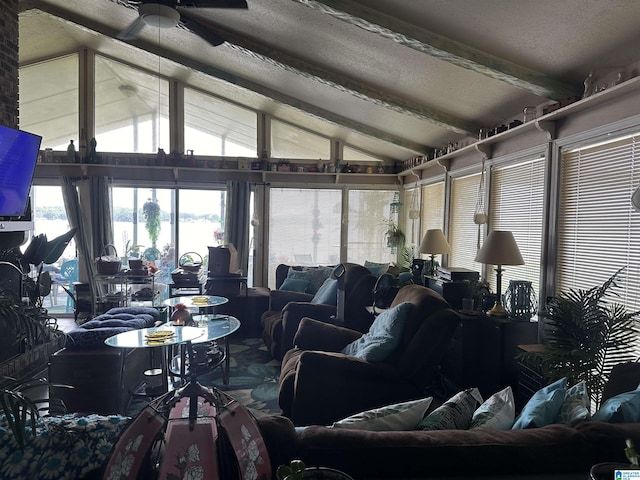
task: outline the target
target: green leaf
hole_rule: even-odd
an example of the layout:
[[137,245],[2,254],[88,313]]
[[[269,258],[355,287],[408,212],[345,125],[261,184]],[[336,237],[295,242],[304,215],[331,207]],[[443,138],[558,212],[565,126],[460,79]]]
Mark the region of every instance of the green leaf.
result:
[[75,227],[70,230],[64,234],[59,236],[48,242],[47,242],[45,254],[43,260],[44,264],[51,264],[56,262],[60,257],[63,253],[66,248],[75,235],[77,231],[77,227]]

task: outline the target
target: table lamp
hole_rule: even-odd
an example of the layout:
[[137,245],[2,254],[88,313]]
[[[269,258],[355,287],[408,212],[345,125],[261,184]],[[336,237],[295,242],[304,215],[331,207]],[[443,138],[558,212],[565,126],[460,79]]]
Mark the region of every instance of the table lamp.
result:
[[419,246],[419,253],[429,254],[431,256],[430,263],[430,275],[435,277],[435,267],[434,254],[447,254],[451,252],[450,247],[441,229],[429,229],[425,234]]
[[502,265],[523,265],[524,261],[511,231],[505,231],[495,230],[490,232],[476,256],[475,261],[480,263],[496,265],[496,300],[494,306],[486,314],[497,317],[507,317],[508,315],[502,303],[501,296],[501,289]]

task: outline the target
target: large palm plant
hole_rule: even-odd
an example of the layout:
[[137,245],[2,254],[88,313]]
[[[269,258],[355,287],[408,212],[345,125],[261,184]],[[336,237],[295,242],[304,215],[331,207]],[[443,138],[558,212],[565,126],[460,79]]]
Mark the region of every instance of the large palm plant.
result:
[[587,290],[573,289],[551,299],[542,315],[544,321],[543,338],[545,347],[544,351],[533,355],[538,357],[543,374],[551,381],[566,377],[570,383],[584,380],[596,408],[599,406],[601,395],[613,366],[619,363],[631,361],[636,357],[635,348],[638,337],[638,317],[640,311],[628,312],[625,306],[612,301],[618,287],[616,280],[624,269],[620,269],[603,284]]

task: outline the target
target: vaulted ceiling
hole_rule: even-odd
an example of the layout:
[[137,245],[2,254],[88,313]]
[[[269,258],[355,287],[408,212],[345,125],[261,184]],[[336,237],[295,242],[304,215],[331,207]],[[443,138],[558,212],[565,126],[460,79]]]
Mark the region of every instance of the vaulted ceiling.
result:
[[[179,8],[185,21],[165,30],[147,26],[132,40],[120,40],[117,35],[138,17],[136,2],[123,0],[20,0],[20,63],[24,65],[87,48],[184,82],[245,106],[342,141],[357,148],[390,159],[402,160],[454,142],[465,142],[476,137],[480,128],[492,127],[521,116],[522,108],[583,94],[583,81],[591,70],[626,65],[640,59],[640,2],[632,0],[246,0],[249,9]],[[215,47],[184,25],[188,19],[200,33],[207,32],[225,40]]]

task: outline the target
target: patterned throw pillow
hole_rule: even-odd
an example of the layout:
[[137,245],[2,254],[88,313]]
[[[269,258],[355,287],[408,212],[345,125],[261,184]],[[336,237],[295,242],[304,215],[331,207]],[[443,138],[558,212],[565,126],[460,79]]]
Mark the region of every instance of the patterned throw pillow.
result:
[[589,420],[590,416],[590,398],[587,391],[585,381],[580,381],[568,389],[564,401],[561,405],[557,420],[557,423],[567,424],[573,426],[583,421]]
[[473,415],[475,411],[483,401],[482,397],[477,388],[473,388],[462,391],[455,395],[438,408],[437,408],[421,421],[416,428],[418,430],[443,430],[466,429],[470,427]]
[[550,424],[555,423],[562,404],[566,396],[566,389],[567,379],[563,378],[537,391],[527,403],[513,425],[512,429],[538,428]]
[[336,422],[331,426],[334,428],[351,429],[375,431],[394,431],[413,430],[423,417],[432,402],[433,397],[428,397],[422,399],[395,404],[366,411],[356,414]]
[[494,394],[490,397],[474,412],[470,428],[473,429],[499,430],[506,430],[511,429],[515,419],[515,404],[512,390],[510,386]]

